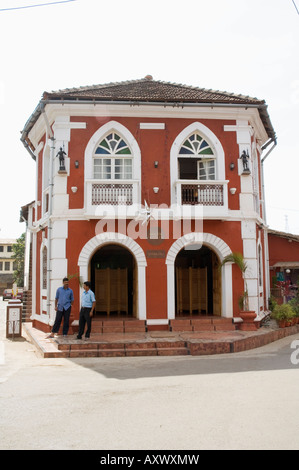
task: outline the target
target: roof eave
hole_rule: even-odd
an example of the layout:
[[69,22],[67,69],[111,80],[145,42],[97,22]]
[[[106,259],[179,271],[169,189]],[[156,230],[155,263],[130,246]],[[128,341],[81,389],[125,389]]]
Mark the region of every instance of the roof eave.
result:
[[38,104],[34,111],[26,123],[23,130],[21,132],[21,139],[20,139],[31,155],[31,157],[35,159],[35,157],[28,143],[28,135],[40,116],[44,107],[48,104],[102,104],[100,103],[107,104],[122,105],[126,104],[130,106],[148,106],[181,107],[214,107],[253,108],[257,108],[270,142],[276,142],[276,134],[272,125],[265,101],[260,101],[256,103],[244,102],[240,103],[236,102],[202,101],[180,101],[178,100],[164,101],[124,100],[119,99],[115,100],[99,98],[94,98],[70,97],[65,98],[58,95],[54,96],[44,92],[43,97]]

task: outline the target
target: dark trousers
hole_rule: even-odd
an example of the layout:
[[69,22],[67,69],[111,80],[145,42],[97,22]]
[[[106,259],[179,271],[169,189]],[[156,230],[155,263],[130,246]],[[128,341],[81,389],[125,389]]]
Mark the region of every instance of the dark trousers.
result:
[[86,323],[87,325],[87,329],[85,335],[86,339],[90,337],[91,327],[91,323],[92,319],[90,315],[91,308],[82,307],[80,311],[79,322],[79,328],[78,337],[81,338],[84,332],[85,326]]
[[62,311],[57,310],[55,321],[55,322],[52,329],[52,333],[58,333],[63,318],[64,321],[63,324],[63,335],[67,335],[68,334],[69,326],[69,320],[71,311],[71,307],[70,306],[67,310],[63,309]]

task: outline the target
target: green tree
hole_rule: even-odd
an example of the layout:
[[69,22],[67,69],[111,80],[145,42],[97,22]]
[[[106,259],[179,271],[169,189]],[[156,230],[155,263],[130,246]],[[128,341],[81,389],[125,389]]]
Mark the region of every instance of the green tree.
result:
[[16,282],[18,287],[23,287],[24,285],[24,269],[25,247],[25,233],[23,233],[16,241],[12,248],[13,248],[15,263],[16,268],[13,275],[14,277],[14,282]]

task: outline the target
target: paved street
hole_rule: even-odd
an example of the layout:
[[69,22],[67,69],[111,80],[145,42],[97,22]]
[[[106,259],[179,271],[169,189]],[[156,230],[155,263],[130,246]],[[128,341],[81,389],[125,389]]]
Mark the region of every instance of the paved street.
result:
[[299,449],[299,365],[291,363],[291,353],[295,359],[299,356],[291,346],[292,341],[299,340],[299,335],[289,337],[259,349],[235,354],[213,356],[147,357],[64,359],[44,359],[39,356],[34,346],[24,338],[13,341],[5,338],[6,302],[0,301],[0,401],[1,405],[0,422],[1,436],[0,449],[85,449],[130,450],[135,449],[190,450],[213,449]]

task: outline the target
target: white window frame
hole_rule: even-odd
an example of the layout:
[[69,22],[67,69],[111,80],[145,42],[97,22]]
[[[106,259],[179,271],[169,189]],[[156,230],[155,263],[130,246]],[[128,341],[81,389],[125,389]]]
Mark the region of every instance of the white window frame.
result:
[[[131,149],[129,145],[123,137],[117,132],[112,130],[105,135],[100,141],[96,147],[93,157],[94,179],[105,180],[131,180],[133,177],[133,157]],[[111,143],[116,141],[117,142],[123,141],[126,145],[130,152],[131,153],[125,154],[121,154],[114,151],[115,147],[117,151],[117,143],[112,146]],[[110,150],[110,153],[96,153],[96,151],[99,147],[102,141],[107,141],[108,147],[111,147],[107,149],[106,146],[102,146],[106,150]],[[129,176],[125,176],[124,173],[125,166],[124,163],[126,161],[131,161],[131,170]],[[121,177],[117,177],[116,168],[116,161],[120,159],[122,170]],[[100,166],[101,166],[101,170],[102,176],[96,175],[95,168],[96,161],[102,162]],[[110,166],[110,175],[108,178],[108,173],[105,178],[106,168]],[[111,162],[105,168],[105,160]],[[108,139],[111,134],[113,137]],[[115,134],[118,138],[116,139],[114,136]]]
[[225,181],[225,157],[224,150],[219,140],[213,132],[205,125],[199,122],[194,122],[181,131],[176,138],[171,148],[170,155],[171,186],[172,191],[171,198],[173,204],[176,200],[176,184],[179,179],[179,173],[178,158],[187,158],[182,155],[179,155],[179,151],[182,145],[192,133],[197,133],[207,140],[213,150],[214,155],[216,159],[216,179],[212,181]]
[[[135,138],[128,129],[117,121],[112,120],[100,127],[93,135],[90,139],[86,147],[85,152],[84,168],[85,176],[85,213],[92,217],[96,211],[98,216],[100,213],[100,206],[92,206],[91,201],[91,185],[94,183],[105,183],[109,184],[114,183],[133,183],[133,200],[132,213],[135,213],[136,209],[136,205],[140,206],[141,202],[141,152],[138,144]],[[94,159],[99,157],[110,158],[109,155],[95,155],[96,148],[103,139],[112,132],[114,132],[124,139],[131,151],[131,155],[118,155],[117,158],[128,158],[132,159],[132,178],[128,179],[94,179]]]
[[[216,179],[217,164],[215,155],[213,159],[210,155],[208,159],[208,157],[200,158],[202,159],[197,162],[198,167],[197,168],[197,179],[200,181],[216,181],[217,177]],[[200,171],[200,165],[202,162],[205,166],[205,163],[209,162],[212,161],[214,162],[214,167],[213,171],[214,175],[214,178],[201,178]],[[205,172],[207,172],[207,170],[205,167]]]
[[[141,154],[140,149],[136,140],[129,130],[124,126],[116,121],[110,121],[104,125],[97,130],[94,134],[89,141],[85,150],[85,177],[88,181],[94,179],[93,174],[93,157],[98,144],[103,138],[111,132],[115,132],[116,133],[125,140],[131,150],[131,155],[127,156],[132,159],[132,180],[141,180]],[[107,154],[106,158],[109,157]],[[123,154],[121,157],[124,158]]]

